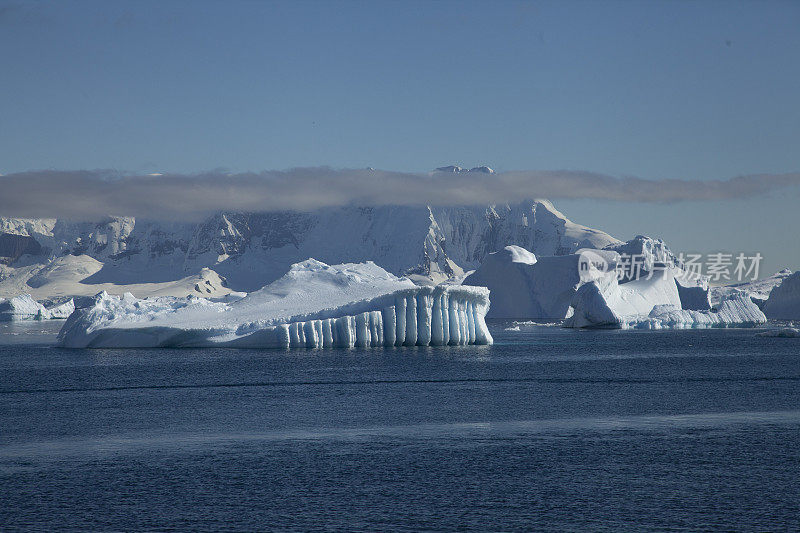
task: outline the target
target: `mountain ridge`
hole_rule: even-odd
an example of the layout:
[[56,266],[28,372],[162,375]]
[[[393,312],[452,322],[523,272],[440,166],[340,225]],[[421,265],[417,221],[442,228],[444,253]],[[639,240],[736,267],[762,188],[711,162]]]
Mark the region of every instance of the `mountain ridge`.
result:
[[[99,221],[75,222],[58,219],[0,218],[0,239],[12,239],[17,244],[6,248],[14,253],[0,259],[0,296],[29,291],[39,298],[49,297],[48,286],[53,284],[51,272],[61,270],[59,293],[67,293],[66,286],[72,282],[76,294],[90,295],[112,286],[174,284],[209,269],[219,276],[204,276],[214,287],[205,286],[198,294],[221,294],[229,290],[253,291],[282,276],[290,264],[312,257],[330,264],[371,260],[397,275],[410,276],[418,281],[439,282],[478,266],[486,255],[513,243],[540,255],[563,255],[581,248],[599,248],[621,242],[602,231],[573,223],[547,200],[525,200],[515,204],[445,207],[400,207],[396,206],[328,208],[305,213],[289,211],[257,213],[219,212],[198,223],[145,220],[128,217],[109,217]],[[175,290],[179,293],[192,283],[187,282]],[[19,253],[20,247],[37,253]]]

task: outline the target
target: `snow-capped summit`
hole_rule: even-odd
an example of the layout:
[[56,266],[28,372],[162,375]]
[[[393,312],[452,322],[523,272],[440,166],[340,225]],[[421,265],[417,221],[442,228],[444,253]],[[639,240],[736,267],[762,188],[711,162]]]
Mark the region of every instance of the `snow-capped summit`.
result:
[[462,172],[465,170],[461,167],[456,165],[448,165],[450,166],[446,166],[435,168],[435,172],[458,173]]
[[470,169],[466,169],[456,165],[449,165],[447,166],[439,167],[434,170],[434,172],[455,173],[475,173],[494,174],[495,172],[493,169],[487,166],[477,166]]
[[478,167],[474,167],[469,170],[470,173],[477,173],[494,174],[495,172],[493,169],[487,166],[476,166]]

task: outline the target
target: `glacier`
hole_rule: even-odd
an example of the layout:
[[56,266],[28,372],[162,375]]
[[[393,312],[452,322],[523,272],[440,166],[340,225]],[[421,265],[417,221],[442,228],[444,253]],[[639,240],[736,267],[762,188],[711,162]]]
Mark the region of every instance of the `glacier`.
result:
[[62,304],[46,307],[32,298],[31,294],[24,294],[8,299],[4,299],[0,298],[0,321],[10,321],[34,319],[40,320],[57,319],[67,319],[75,310],[74,300],[70,299]]
[[305,348],[490,344],[494,342],[484,320],[489,306],[489,290],[482,287],[464,287],[456,285],[419,286],[406,278],[398,278],[371,262],[328,265],[312,258],[293,265],[285,275],[274,282],[235,301],[216,301],[194,296],[185,298],[165,297],[138,299],[132,295],[114,296],[104,292],[96,296],[92,306],[74,311],[61,330],[58,339],[60,346],[72,348],[131,347],[198,347],[217,346],[263,348]]

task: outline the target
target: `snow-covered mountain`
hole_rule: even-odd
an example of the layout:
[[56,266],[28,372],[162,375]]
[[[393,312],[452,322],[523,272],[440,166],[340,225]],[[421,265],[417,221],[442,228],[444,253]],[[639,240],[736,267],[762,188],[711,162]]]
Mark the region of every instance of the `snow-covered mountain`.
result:
[[26,219],[0,218],[0,298],[29,292],[39,299],[55,296],[92,295],[103,289],[115,294],[130,290],[139,296],[199,294],[216,297],[232,290],[252,292],[284,274],[289,266],[312,256],[329,264],[372,260],[393,274],[410,276],[418,281],[441,281],[477,267],[486,255],[513,243],[540,255],[564,255],[582,248],[601,248],[621,242],[605,233],[571,222],[547,200],[529,200],[511,205],[448,207],[349,207],[322,209],[314,212],[218,213],[198,223],[139,220],[128,217],[112,217],[94,222],[74,222],[58,219]]
[[487,166],[482,166],[474,167],[470,169],[466,169],[456,165],[447,165],[449,166],[439,167],[434,170],[434,173],[438,172],[453,173],[475,173],[494,174],[495,172],[493,169]]

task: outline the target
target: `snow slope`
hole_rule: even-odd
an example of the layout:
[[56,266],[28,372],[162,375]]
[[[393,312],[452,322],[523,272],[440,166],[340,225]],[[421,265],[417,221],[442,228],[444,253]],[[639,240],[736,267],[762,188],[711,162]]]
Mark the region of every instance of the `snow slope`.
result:
[[763,306],[764,314],[771,319],[800,319],[800,270],[784,278],[781,283],[772,290]]
[[418,287],[406,278],[398,278],[372,263],[330,265],[311,259],[291,266],[288,273],[271,284],[234,302],[213,302],[203,298],[159,298],[140,300],[129,294],[117,298],[104,293],[96,298],[92,307],[75,311],[59,333],[59,344],[68,347],[155,347],[220,346],[293,348],[298,347],[489,344],[493,342],[483,319],[489,305],[488,290],[484,288],[443,285],[432,287]]
[[445,242],[448,257],[465,270],[477,268],[488,254],[500,250],[509,245],[515,245],[530,251],[538,257],[571,254],[583,248],[601,248],[620,243],[620,241],[601,231],[574,223],[555,208],[550,201],[538,199],[511,205],[494,205],[487,207],[466,207],[432,208],[431,212],[446,238]]
[[[231,292],[224,279],[211,269],[203,268],[197,273],[173,281],[118,284],[110,282],[92,282],[91,278],[103,268],[103,263],[85,254],[76,256],[66,255],[45,263],[36,263],[16,268],[14,273],[0,281],[0,294],[9,297],[22,294],[29,294],[38,300],[64,299],[72,297],[93,296],[99,292],[106,291],[112,294],[122,294],[130,292],[141,297],[158,296],[185,296],[190,295],[209,297],[222,297]],[[142,265],[142,270],[146,270],[146,266]],[[146,278],[146,272],[141,275]]]

